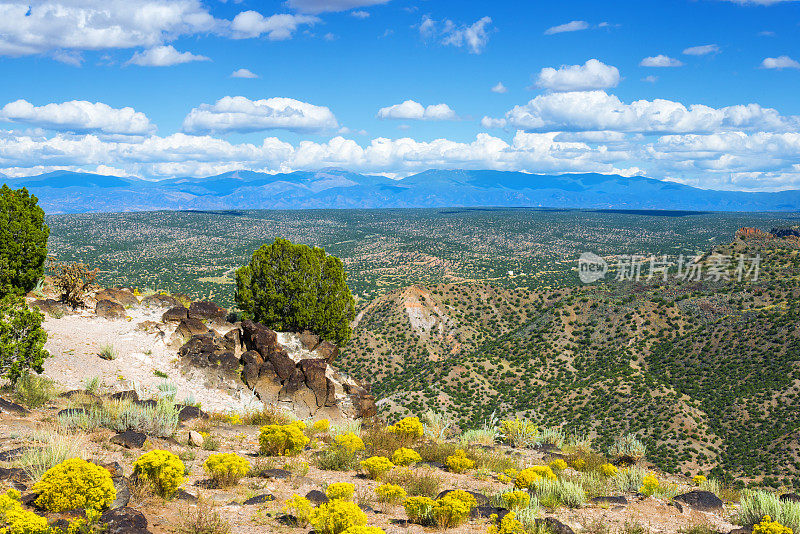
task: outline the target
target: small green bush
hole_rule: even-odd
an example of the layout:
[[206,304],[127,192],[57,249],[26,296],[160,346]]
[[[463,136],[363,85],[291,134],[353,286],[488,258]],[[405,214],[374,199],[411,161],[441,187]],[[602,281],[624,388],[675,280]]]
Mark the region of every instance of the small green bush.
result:
[[13,387],[21,376],[31,370],[42,374],[44,360],[51,355],[43,348],[48,338],[45,330],[41,327],[44,317],[38,309],[29,309],[23,298],[10,295],[0,298],[0,377],[8,378]]
[[133,476],[150,484],[154,492],[166,498],[170,498],[184,481],[185,466],[179,457],[168,451],[162,450],[154,450],[141,455],[134,464]]
[[76,508],[102,510],[112,503],[116,497],[116,493],[110,473],[107,469],[79,458],[71,458],[48,470],[41,479],[31,489],[40,495],[36,500],[37,505],[51,512],[59,512]]

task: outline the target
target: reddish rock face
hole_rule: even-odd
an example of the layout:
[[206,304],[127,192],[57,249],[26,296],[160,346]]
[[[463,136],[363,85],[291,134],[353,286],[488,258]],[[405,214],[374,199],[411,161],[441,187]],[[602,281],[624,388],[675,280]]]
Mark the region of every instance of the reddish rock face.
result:
[[775,237],[772,234],[764,232],[756,228],[748,227],[742,227],[736,231],[735,237],[743,239],[751,239],[756,238],[771,239]]

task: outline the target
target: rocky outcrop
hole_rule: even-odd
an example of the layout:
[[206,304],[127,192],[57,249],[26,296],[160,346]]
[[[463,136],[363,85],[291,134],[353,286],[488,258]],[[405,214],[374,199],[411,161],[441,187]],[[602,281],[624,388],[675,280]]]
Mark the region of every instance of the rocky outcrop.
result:
[[303,334],[279,334],[263,325],[249,320],[235,326],[223,336],[193,317],[190,306],[188,319],[182,319],[175,333],[189,340],[178,350],[184,371],[202,374],[207,385],[219,387],[223,384],[230,386],[235,380],[254,393],[265,404],[277,405],[301,418],[315,418],[348,419],[373,417],[377,412],[375,400],[367,387],[329,365],[338,353],[338,347],[307,332]]
[[750,227],[743,227],[736,230],[735,237],[739,239],[771,239],[775,237],[772,234],[764,232],[759,229]]
[[97,302],[95,310],[96,315],[108,319],[119,319],[124,318],[126,314],[124,306],[119,303],[112,300],[102,299]]
[[157,293],[143,298],[141,302],[142,305],[147,307],[164,308],[171,308],[179,306],[182,306],[181,302],[173,296]]
[[220,322],[224,321],[227,315],[227,310],[218,306],[214,303],[209,301],[195,301],[197,302],[192,302],[188,310],[189,317],[204,320],[208,320]]
[[722,510],[723,503],[714,493],[703,490],[694,490],[687,493],[676,496],[673,500],[682,503],[696,510],[706,512],[717,512]]
[[184,306],[179,305],[171,308],[166,311],[162,316],[162,322],[167,323],[179,323],[183,320],[188,319],[188,311]]
[[130,291],[126,289],[114,288],[106,288],[97,292],[95,296],[96,300],[110,300],[118,303],[126,307],[139,306],[139,299]]
[[361,383],[339,372],[329,365],[339,349],[326,342],[320,343],[314,335],[307,332],[300,334],[289,334],[297,337],[304,351],[288,351],[278,340],[278,334],[261,324],[248,320],[242,323],[241,335],[244,352],[239,360],[243,365],[242,378],[264,403],[275,402],[283,405],[300,417],[333,416],[339,415],[348,418],[366,418],[376,415],[375,399]]

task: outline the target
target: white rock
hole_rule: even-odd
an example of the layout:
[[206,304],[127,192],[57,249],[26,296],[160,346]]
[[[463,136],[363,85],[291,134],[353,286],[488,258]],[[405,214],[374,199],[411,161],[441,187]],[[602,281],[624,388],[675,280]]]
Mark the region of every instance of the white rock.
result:
[[189,431],[188,444],[191,446],[202,447],[204,440],[203,436],[198,432],[193,430]]

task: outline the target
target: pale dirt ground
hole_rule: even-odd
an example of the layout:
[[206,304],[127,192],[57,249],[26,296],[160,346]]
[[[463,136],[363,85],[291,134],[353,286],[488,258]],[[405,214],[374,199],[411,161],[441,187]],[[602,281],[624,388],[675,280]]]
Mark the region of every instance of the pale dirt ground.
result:
[[[260,409],[262,405],[255,395],[241,382],[231,384],[232,391],[207,389],[198,376],[182,374],[179,368],[177,353],[181,343],[170,343],[176,325],[160,325],[164,335],[159,332],[148,332],[137,329],[137,325],[145,321],[160,322],[165,309],[140,307],[127,308],[127,319],[111,320],[98,317],[90,310],[83,310],[76,314],[55,318],[47,315],[43,325],[49,336],[45,347],[52,355],[45,363],[45,374],[67,390],[84,389],[87,380],[100,376],[102,384],[101,393],[135,389],[143,399],[158,397],[158,386],[166,381],[154,374],[156,370],[166,374],[168,382],[177,388],[176,400],[181,401],[188,399],[200,402],[203,410],[209,412],[245,412]],[[118,355],[115,360],[107,361],[98,356],[106,345],[112,345]]]

